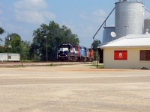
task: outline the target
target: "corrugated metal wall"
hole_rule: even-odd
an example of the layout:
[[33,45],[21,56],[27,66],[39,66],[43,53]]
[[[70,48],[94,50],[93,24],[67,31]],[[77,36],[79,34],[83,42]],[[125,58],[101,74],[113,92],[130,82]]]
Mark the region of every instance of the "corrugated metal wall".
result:
[[133,1],[135,2],[122,1],[124,2],[117,2],[116,5],[116,16],[115,20],[116,32],[117,38],[119,38],[129,34],[142,34],[144,29],[144,11],[143,4],[140,2]]
[[150,33],[150,19],[145,19],[144,24],[144,32],[145,34],[147,29],[148,29],[148,33]]
[[111,32],[115,32],[115,27],[104,27],[103,35],[102,42],[103,43],[109,42],[113,40],[112,35],[111,37]]

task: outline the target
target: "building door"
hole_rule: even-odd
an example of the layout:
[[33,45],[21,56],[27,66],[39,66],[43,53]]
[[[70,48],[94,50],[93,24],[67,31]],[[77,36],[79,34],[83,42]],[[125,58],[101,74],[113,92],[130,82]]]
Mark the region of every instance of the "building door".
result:
[[99,63],[103,63],[103,58],[104,60],[103,53],[103,49],[98,49],[99,55]]

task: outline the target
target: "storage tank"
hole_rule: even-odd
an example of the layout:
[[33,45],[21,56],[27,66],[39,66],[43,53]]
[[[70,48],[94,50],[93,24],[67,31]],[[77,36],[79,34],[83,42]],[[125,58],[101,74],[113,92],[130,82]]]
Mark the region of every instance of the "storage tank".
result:
[[143,26],[144,28],[144,10],[143,3],[136,0],[119,0],[119,2],[114,3],[116,4],[115,19],[116,32],[117,38],[119,38],[129,34],[142,34],[144,29]]
[[149,34],[150,32],[150,18],[146,19],[145,18],[144,25],[144,33],[148,32]]
[[111,35],[111,32],[115,32],[115,27],[104,27],[104,28],[103,34],[102,43],[106,43],[112,41],[113,39]]

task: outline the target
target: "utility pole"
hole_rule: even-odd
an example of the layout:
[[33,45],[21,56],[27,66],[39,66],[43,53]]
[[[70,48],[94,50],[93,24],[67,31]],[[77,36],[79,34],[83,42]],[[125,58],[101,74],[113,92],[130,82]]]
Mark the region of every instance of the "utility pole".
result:
[[46,45],[45,50],[46,48],[46,63],[48,61],[48,57],[47,48],[47,36],[45,36],[46,41]]

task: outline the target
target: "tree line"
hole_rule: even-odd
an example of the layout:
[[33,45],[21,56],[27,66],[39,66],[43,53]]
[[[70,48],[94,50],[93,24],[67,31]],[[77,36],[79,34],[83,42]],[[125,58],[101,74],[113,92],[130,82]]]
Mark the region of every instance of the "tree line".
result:
[[[59,44],[68,43],[75,45],[79,45],[79,39],[76,34],[73,34],[71,30],[67,27],[65,25],[61,26],[53,21],[50,21],[48,25],[46,24],[41,24],[40,27],[33,31],[33,41],[31,42],[22,40],[21,36],[16,33],[9,34],[5,37],[3,46],[0,46],[0,53],[19,53],[21,57],[21,60],[28,60],[43,61],[47,60],[48,61],[55,61],[57,57],[57,52]],[[91,45],[94,50],[96,50],[97,43],[98,45],[100,41],[98,40],[94,40],[94,41]],[[0,34],[2,34],[5,32],[3,28],[0,27]],[[0,41],[3,41],[1,38]]]

